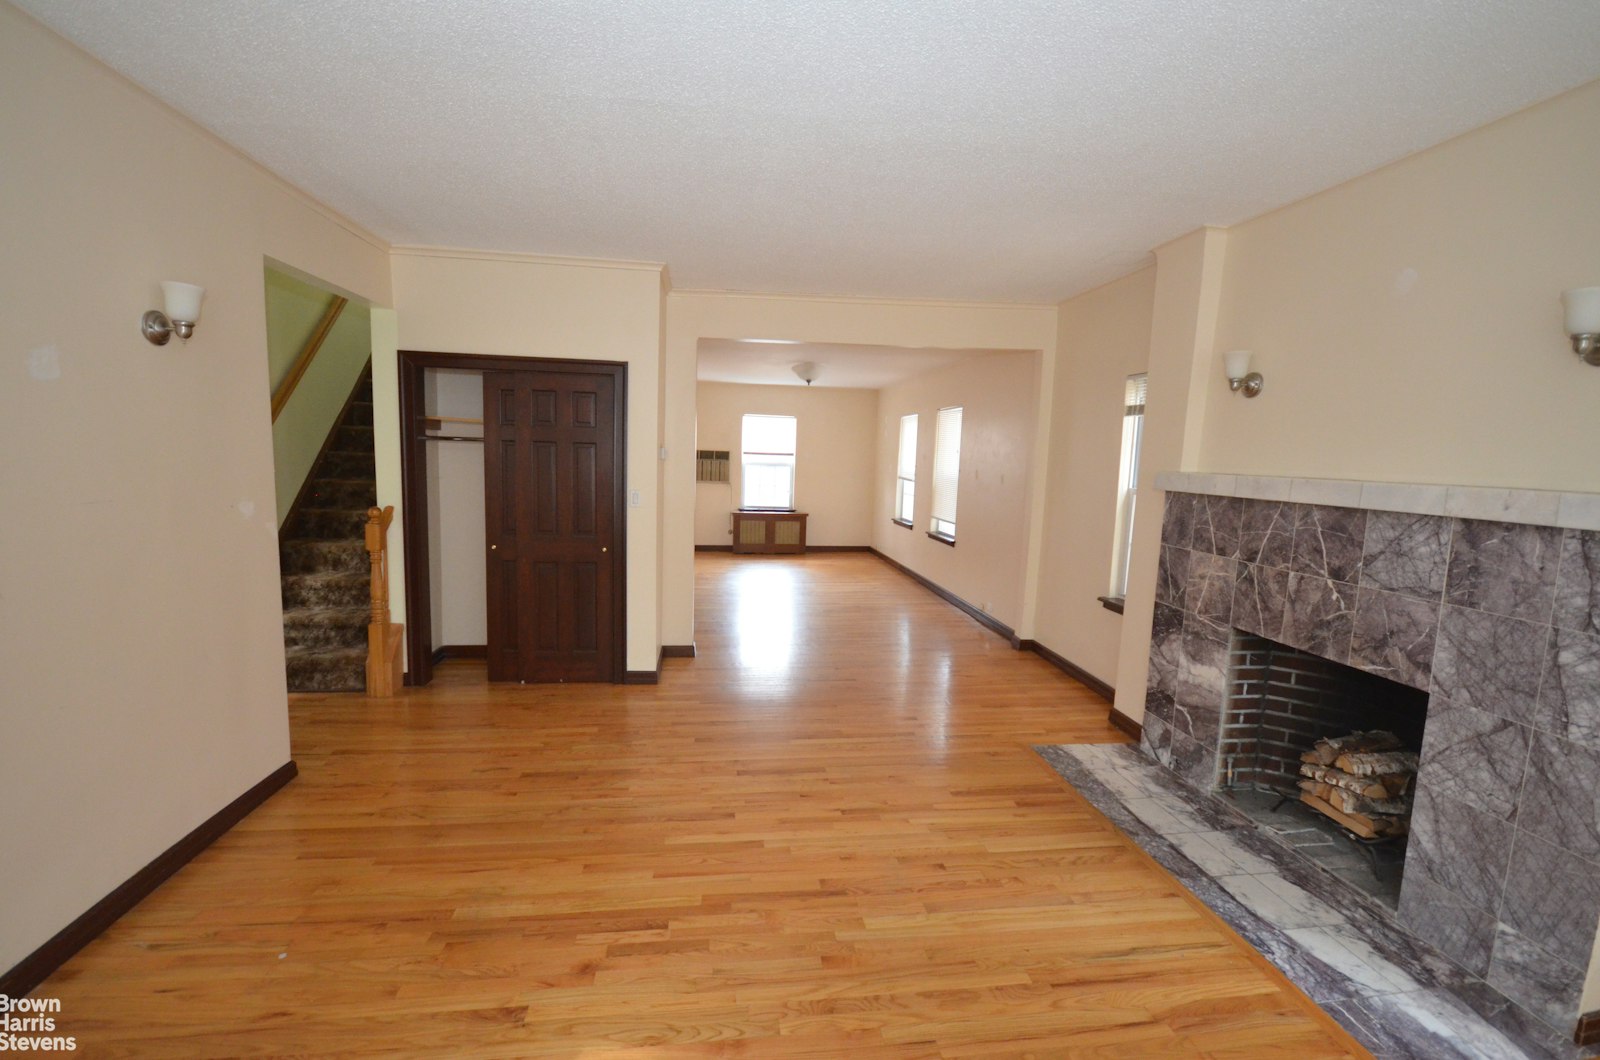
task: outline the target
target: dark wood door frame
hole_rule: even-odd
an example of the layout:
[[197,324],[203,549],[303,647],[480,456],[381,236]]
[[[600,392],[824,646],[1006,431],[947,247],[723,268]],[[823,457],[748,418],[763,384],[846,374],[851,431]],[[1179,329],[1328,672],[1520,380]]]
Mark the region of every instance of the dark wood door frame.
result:
[[432,682],[434,645],[431,624],[430,544],[427,515],[428,486],[422,424],[424,416],[424,371],[430,367],[473,371],[514,370],[611,374],[615,378],[618,413],[618,454],[620,467],[614,485],[616,518],[612,548],[618,557],[614,584],[613,619],[614,654],[612,682],[623,682],[627,656],[626,588],[627,578],[626,526],[627,366],[624,362],[522,357],[401,350],[397,352],[402,458],[402,526],[405,562],[407,684],[421,686]]

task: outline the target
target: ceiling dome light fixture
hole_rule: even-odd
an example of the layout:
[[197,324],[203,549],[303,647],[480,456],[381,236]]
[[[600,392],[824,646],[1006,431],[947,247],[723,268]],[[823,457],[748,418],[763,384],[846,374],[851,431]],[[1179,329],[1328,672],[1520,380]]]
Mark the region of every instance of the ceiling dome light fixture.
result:
[[809,386],[819,375],[819,365],[813,362],[807,361],[797,363],[792,366],[793,373]]

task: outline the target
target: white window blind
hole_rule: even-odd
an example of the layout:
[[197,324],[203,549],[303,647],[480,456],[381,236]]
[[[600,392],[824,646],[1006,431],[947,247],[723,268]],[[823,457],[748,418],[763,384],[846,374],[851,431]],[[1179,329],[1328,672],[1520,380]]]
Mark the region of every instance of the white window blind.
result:
[[794,504],[795,455],[797,432],[797,418],[790,416],[747,414],[742,419],[741,486],[741,507],[760,509],[792,509]]
[[901,417],[899,440],[895,519],[909,524],[913,519],[915,487],[915,474],[918,428],[918,414],[909,414]]
[[1124,410],[1119,473],[1119,498],[1112,564],[1112,576],[1109,591],[1112,597],[1126,596],[1133,529],[1138,497],[1139,464],[1147,386],[1147,374],[1141,373],[1128,377],[1125,385]]
[[959,407],[939,409],[936,416],[934,465],[933,470],[932,533],[954,538],[955,532],[963,409]]

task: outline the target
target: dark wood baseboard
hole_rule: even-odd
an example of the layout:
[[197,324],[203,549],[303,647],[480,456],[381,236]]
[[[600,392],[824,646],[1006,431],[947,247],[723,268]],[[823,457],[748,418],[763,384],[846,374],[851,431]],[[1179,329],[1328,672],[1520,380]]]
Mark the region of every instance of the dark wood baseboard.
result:
[[47,977],[185,865],[296,776],[297,765],[291,760],[250,788],[145,866],[0,977],[0,994],[21,998],[39,986]]
[[1003,637],[1015,647],[1019,643],[1012,628],[992,616],[874,548],[868,548],[870,552],[888,564],[919,583],[933,593],[964,612],[986,627]]
[[[805,546],[804,552],[811,553],[848,552],[871,552],[875,551],[871,546],[861,545],[813,545],[809,544]],[[721,552],[728,553],[733,551],[732,545],[695,545],[695,552]]]
[[1057,668],[1084,685],[1108,702],[1114,701],[1115,690],[1112,686],[1045,646],[1034,640],[1019,640],[1014,645],[1020,650],[1033,652],[1043,658]]
[[1112,725],[1122,731],[1136,741],[1142,739],[1142,724],[1120,712],[1113,707],[1109,713],[1108,720]]
[[435,648],[433,655],[433,662],[437,664],[447,659],[455,658],[460,659],[487,659],[487,645],[446,645]]
[[660,652],[661,658],[696,658],[697,652],[695,644],[691,643],[686,645],[663,645]]
[[654,685],[659,683],[659,670],[641,671],[624,671],[622,684],[627,685]]
[[1575,1043],[1580,1046],[1587,1046],[1600,1044],[1600,1011],[1594,1011],[1580,1015],[1576,1028],[1574,1038]]

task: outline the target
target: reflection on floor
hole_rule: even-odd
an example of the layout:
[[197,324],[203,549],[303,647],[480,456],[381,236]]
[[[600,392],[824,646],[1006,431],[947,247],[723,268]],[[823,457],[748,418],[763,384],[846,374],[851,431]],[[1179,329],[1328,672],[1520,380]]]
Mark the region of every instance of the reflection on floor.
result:
[[1056,745],[1035,750],[1079,792],[1382,1060],[1417,1058],[1421,1060],[1566,1060],[1591,1055],[1431,948],[1403,933],[1384,904],[1352,889],[1259,830],[1228,799],[1195,800],[1191,791],[1135,748],[1127,745]]

